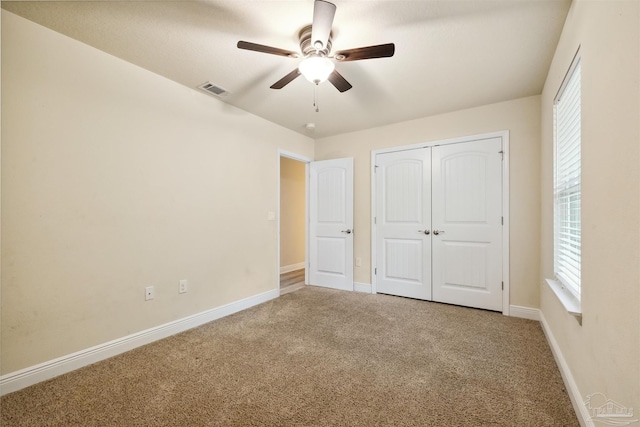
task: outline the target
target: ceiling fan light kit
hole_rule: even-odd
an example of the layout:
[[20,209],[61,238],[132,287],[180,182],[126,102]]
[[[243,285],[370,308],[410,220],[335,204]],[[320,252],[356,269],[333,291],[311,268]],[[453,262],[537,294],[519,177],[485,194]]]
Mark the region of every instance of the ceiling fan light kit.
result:
[[298,68],[301,74],[309,81],[317,85],[327,80],[329,76],[334,70],[335,66],[329,58],[318,56],[311,56],[301,62]]
[[338,61],[352,61],[388,57],[394,56],[395,48],[394,43],[352,49],[336,52],[334,56],[330,56],[332,44],[332,25],[336,10],[336,6],[332,3],[322,0],[315,0],[314,4],[313,23],[302,28],[298,35],[300,43],[301,56],[291,51],[244,41],[238,41],[237,48],[293,58],[301,57],[305,58],[297,68],[272,85],[271,89],[281,89],[301,74],[316,86],[327,80],[342,93],[353,87],[336,69],[333,60]]

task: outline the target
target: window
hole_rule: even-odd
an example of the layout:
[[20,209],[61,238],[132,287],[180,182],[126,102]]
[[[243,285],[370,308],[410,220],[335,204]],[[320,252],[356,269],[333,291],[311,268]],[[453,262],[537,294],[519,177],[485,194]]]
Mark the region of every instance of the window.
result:
[[567,289],[579,302],[581,290],[581,73],[580,58],[577,54],[554,101],[554,269],[555,279],[562,287]]

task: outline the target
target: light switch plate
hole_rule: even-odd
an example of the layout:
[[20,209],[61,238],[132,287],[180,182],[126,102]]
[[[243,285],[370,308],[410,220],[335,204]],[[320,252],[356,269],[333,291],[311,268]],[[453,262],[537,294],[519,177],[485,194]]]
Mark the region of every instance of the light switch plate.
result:
[[186,293],[188,290],[188,280],[186,279],[182,279],[180,280],[179,281],[179,293]]

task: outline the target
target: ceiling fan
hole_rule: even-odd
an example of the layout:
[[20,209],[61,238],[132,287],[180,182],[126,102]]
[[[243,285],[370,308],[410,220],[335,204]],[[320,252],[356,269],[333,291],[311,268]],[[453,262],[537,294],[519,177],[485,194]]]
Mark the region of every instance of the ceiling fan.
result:
[[298,67],[272,85],[271,89],[281,89],[301,74],[305,76],[309,81],[317,85],[327,80],[341,92],[351,89],[352,85],[340,74],[335,70],[335,66],[331,58],[339,62],[352,61],[377,58],[392,57],[395,51],[395,45],[391,43],[357,48],[339,51],[330,56],[332,44],[332,34],[331,30],[336,8],[335,4],[322,0],[315,0],[312,25],[305,26],[299,33],[301,55],[296,52],[239,40],[237,48],[293,58],[297,58],[301,56],[305,58]]

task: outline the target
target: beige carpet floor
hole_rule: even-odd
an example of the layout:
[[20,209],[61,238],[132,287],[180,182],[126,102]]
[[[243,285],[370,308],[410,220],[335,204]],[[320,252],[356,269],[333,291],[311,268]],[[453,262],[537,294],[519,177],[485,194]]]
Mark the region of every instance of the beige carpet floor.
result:
[[1,426],[426,426],[579,426],[539,323],[484,311],[394,297],[306,287],[259,306],[5,396],[1,400]]

